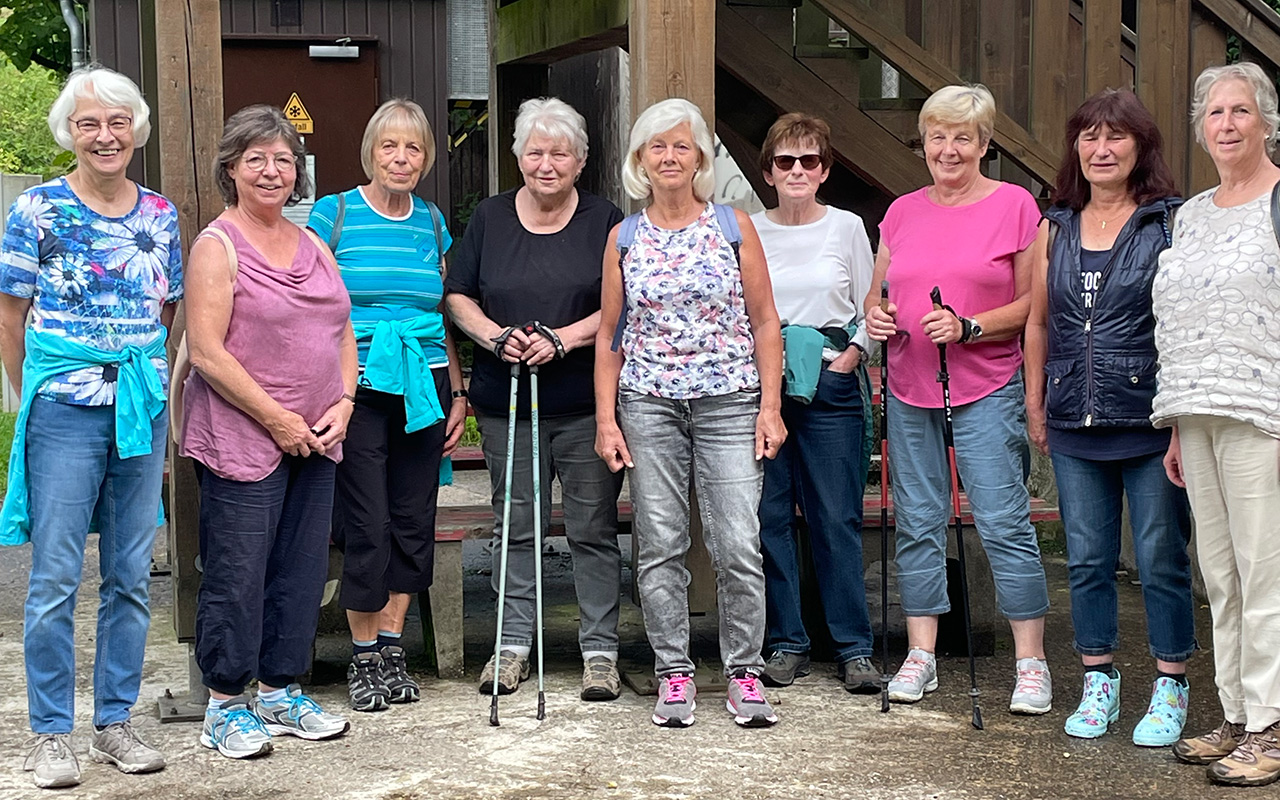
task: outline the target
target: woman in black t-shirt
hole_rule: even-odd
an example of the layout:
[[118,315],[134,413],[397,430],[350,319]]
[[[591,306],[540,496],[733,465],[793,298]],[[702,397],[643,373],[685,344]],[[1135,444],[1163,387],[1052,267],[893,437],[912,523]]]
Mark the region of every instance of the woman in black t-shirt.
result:
[[[480,202],[453,257],[445,286],[447,307],[456,324],[477,343],[469,392],[491,477],[495,544],[500,537],[505,485],[506,436],[511,364],[520,361],[539,368],[541,483],[549,488],[552,476],[559,476],[562,487],[565,526],[572,557],[581,620],[579,639],[584,659],[583,700],[612,700],[620,693],[617,628],[620,587],[620,552],[617,540],[617,501],[623,475],[613,473],[595,453],[594,344],[599,323],[603,250],[610,230],[624,217],[614,204],[574,187],[588,156],[585,120],[572,107],[553,97],[523,102],[516,122],[514,147],[525,185]],[[528,381],[521,381],[518,406],[503,631],[498,665],[492,657],[482,672],[479,691],[489,694],[496,674],[499,694],[512,693],[529,674],[529,654],[533,638],[534,579],[533,505]],[[550,528],[550,491],[542,495],[542,530]],[[526,335],[519,328],[534,320],[551,333]],[[493,583],[497,589],[500,550],[494,546]]]

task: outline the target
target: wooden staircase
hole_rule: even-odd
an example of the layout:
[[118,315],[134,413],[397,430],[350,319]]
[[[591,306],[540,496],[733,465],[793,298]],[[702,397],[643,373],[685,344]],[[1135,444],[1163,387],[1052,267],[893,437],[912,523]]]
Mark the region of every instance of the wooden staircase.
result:
[[[994,92],[999,112],[986,171],[992,176],[1022,184],[1045,202],[1059,162],[1066,119],[1083,98],[1107,86],[1133,88],[1154,114],[1165,136],[1166,156],[1187,195],[1216,184],[1216,173],[1188,128],[1191,86],[1200,69],[1227,61],[1229,47],[1275,74],[1280,60],[1280,17],[1264,0],[1141,0],[1127,10],[1121,0],[719,0],[716,14],[717,132],[767,204],[773,196],[755,167],[765,132],[778,113],[802,109],[830,121],[838,164],[824,190],[825,199],[857,210],[872,224],[893,198],[928,182],[916,129],[917,112],[926,95],[949,83],[982,82]],[[897,74],[897,90],[885,93],[883,75]]]

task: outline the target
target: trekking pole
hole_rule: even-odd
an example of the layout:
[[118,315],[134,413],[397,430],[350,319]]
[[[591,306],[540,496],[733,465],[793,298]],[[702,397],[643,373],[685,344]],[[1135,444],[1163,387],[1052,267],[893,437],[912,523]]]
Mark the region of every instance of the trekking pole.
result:
[[[937,379],[942,385],[944,416],[944,440],[949,464],[954,524],[961,586],[964,624],[969,663],[970,681],[970,695],[972,703],[972,725],[976,730],[984,729],[979,702],[979,691],[976,680],[976,665],[972,632],[970,603],[963,535],[958,472],[955,452],[953,422],[946,354],[946,343],[938,344],[939,356],[939,370]],[[935,286],[930,294],[934,310],[944,310],[939,287]]]
[[542,721],[545,717],[544,673],[543,656],[543,557],[540,448],[538,384],[538,366],[529,365],[532,453],[534,526],[536,635],[537,643],[538,681],[537,709],[536,718]]
[[[882,417],[880,442],[881,448],[881,509],[882,603],[882,663],[881,686],[881,713],[888,713],[890,709],[888,686],[891,679],[889,671],[888,590],[888,484],[889,480],[888,463],[889,456],[887,427],[888,417],[888,373],[889,367],[888,344],[887,339],[882,347],[882,366],[880,380],[880,392]],[[883,279],[881,286],[880,309],[887,314],[889,302],[889,282]]]
[[517,399],[520,365],[517,361],[510,366],[510,390],[506,456],[504,468],[504,498],[500,553],[497,619],[494,654],[494,667],[489,725],[499,727],[498,706],[502,637],[509,549],[511,501],[517,412]]

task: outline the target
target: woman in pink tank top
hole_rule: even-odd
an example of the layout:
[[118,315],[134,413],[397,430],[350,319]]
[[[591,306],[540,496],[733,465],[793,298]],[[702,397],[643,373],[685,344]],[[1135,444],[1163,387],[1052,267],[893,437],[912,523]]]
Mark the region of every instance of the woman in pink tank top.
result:
[[[233,759],[270,753],[272,734],[290,734],[309,740],[332,738],[349,729],[344,717],[324,712],[295,682],[308,669],[327,569],[335,467],[353,408],[358,366],[347,291],[325,244],[283,217],[282,210],[309,192],[302,141],[278,109],[264,105],[245,108],[226,121],[214,176],[228,207],[194,242],[188,271],[187,324],[192,371],[185,384],[180,453],[197,461],[201,486],[200,547],[203,569],[196,619],[196,659],[211,697],[199,742]],[[252,702],[244,687],[255,676],[259,684]]]

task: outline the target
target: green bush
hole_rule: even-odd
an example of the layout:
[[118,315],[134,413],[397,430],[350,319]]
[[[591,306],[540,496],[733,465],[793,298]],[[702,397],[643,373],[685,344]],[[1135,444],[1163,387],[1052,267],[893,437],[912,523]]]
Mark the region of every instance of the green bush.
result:
[[63,152],[53,139],[47,124],[47,114],[60,89],[58,78],[54,72],[33,64],[26,70],[20,72],[4,55],[0,53],[0,172],[42,175],[45,179],[67,172],[68,160],[57,158]]
[[7,488],[8,466],[10,451],[12,446],[13,432],[17,414],[12,412],[0,412],[0,462],[0,497],[2,497]]

